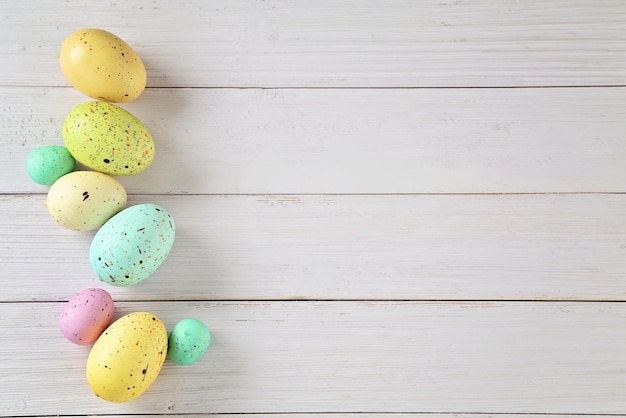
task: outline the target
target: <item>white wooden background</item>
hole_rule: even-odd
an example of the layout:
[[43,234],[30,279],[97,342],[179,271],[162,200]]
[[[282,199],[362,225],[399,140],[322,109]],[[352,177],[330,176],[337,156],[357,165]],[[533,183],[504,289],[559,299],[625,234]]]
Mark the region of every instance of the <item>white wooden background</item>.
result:
[[[492,1],[414,0],[244,0],[0,1],[0,416],[143,416],[148,415],[303,418],[407,417],[440,418],[626,415],[626,3],[619,0]],[[62,144],[61,125],[70,108],[88,99],[69,86],[57,65],[61,39],[85,26],[108,29],[130,42],[148,68],[148,90],[136,101],[124,106],[146,123],[156,139],[157,153],[152,167],[136,177],[120,178],[130,194],[129,203],[152,202],[169,208],[179,227],[174,250],[158,272],[141,285],[119,289],[97,282],[87,260],[92,233],[70,232],[54,224],[43,205],[47,188],[33,183],[24,171],[27,154],[39,145]],[[182,317],[198,317],[212,329],[213,343],[201,361],[185,368],[168,362],[150,391],[128,404],[110,404],[94,397],[83,376],[89,348],[74,346],[62,337],[56,323],[65,300],[89,285],[105,287],[116,299],[118,316],[141,309],[159,314],[169,329]]]

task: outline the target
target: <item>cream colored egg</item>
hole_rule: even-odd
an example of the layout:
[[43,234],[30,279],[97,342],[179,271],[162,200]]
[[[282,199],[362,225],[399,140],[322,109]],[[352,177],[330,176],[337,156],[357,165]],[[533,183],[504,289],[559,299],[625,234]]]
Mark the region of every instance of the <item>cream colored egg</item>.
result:
[[82,231],[95,229],[100,227],[109,219],[125,207],[127,200],[127,194],[122,184],[114,178],[106,174],[92,171],[75,171],[60,178],[50,187],[46,202],[46,206],[52,218],[62,226],[69,229]]

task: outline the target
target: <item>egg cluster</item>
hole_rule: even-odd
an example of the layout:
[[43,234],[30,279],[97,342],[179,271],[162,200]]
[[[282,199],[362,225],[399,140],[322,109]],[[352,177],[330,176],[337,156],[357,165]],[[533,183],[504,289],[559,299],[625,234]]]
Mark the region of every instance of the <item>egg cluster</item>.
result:
[[[99,280],[114,286],[130,286],[145,280],[161,266],[172,248],[175,236],[175,224],[172,216],[164,207],[154,204],[139,204],[127,207],[127,191],[114,176],[126,176],[141,173],[151,164],[155,153],[154,141],[146,126],[132,114],[113,102],[129,102],[140,96],[146,86],[146,72],[142,60],[126,42],[109,32],[98,29],[85,29],[75,32],[63,41],[59,58],[62,71],[70,83],[84,94],[95,100],[79,104],[67,115],[62,129],[65,146],[53,145],[36,148],[27,158],[27,172],[33,181],[49,187],[46,206],[52,218],[63,227],[78,231],[97,230],[92,240],[89,255],[90,263]],[[106,289],[88,288],[79,292],[68,301],[60,314],[59,323],[62,334],[71,342],[81,345],[93,344],[86,365],[87,382],[97,396],[111,402],[125,402],[140,396],[156,379],[166,358],[180,365],[193,363],[203,355],[210,343],[210,333],[206,325],[197,319],[187,318],[176,324],[168,336],[165,324],[151,312],[133,312],[113,322],[114,301]],[[77,160],[89,170],[75,171]]]

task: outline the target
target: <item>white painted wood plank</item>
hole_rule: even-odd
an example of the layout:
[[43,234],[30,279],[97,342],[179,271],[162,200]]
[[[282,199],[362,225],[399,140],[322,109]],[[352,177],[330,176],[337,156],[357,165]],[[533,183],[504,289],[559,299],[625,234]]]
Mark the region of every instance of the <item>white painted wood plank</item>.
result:
[[213,341],[204,358],[194,366],[182,367],[168,363],[150,390],[131,404],[109,404],[93,396],[83,377],[88,348],[70,345],[56,328],[61,303],[0,304],[0,351],[2,376],[12,376],[0,382],[0,412],[9,415],[68,414],[117,414],[279,412],[386,412],[587,413],[624,414],[626,410],[626,358],[623,354],[626,343],[626,306],[620,303],[392,303],[353,302],[196,303],[148,302],[119,304],[118,314],[144,309],[161,316],[169,330],[179,319],[189,316],[204,320],[213,332]]
[[[493,418],[546,418],[545,414],[495,414],[491,413],[483,414],[451,414],[439,413],[435,414],[423,413],[366,413],[367,418]],[[170,418],[199,418],[203,417],[212,418],[318,418],[322,416],[327,416],[330,414],[306,413],[298,413],[276,414],[272,413],[264,414],[253,413],[249,414],[225,414],[202,413],[198,414],[166,414]],[[361,418],[366,414],[360,413],[333,413],[332,418]],[[581,415],[550,414],[550,418],[581,418]],[[142,418],[146,415],[131,415],[123,414],[123,418]],[[585,414],[584,417],[595,418],[602,418],[606,415]],[[101,418],[120,418],[120,415],[97,415]],[[90,417],[86,415],[71,415],[72,418],[81,417]],[[625,415],[612,415],[610,417],[623,418]],[[31,417],[34,418],[49,418],[49,416]],[[54,415],[62,418],[64,415]]]
[[130,205],[142,202],[161,204],[171,212],[177,224],[177,238],[170,256],[155,274],[142,283],[128,288],[115,288],[97,281],[87,259],[92,234],[66,230],[54,223],[43,206],[44,196],[2,196],[0,202],[3,212],[0,228],[0,270],[6,284],[0,296],[3,301],[66,300],[84,287],[104,285],[119,300],[158,300],[321,299],[464,299],[525,299],[624,300],[626,296],[626,195],[544,195],[494,196],[131,196]]
[[620,0],[556,0],[548,2],[427,0],[423,1],[328,0],[296,2],[285,0],[257,1],[235,1],[223,0],[180,2],[146,0],[111,2],[77,1],[70,5],[61,0],[15,2],[4,0],[0,3],[0,59],[5,69],[0,75],[0,85],[67,85],[58,67],[57,58],[61,40],[70,33],[83,27],[103,27],[118,34],[134,46],[147,65],[150,86],[309,86],[379,86],[396,87],[419,86],[488,86],[611,85],[626,84],[626,12]]
[[[626,141],[621,139],[626,128],[625,88],[604,89],[576,88],[572,89],[489,89],[367,90],[151,89],[137,102],[126,106],[148,126],[156,140],[156,157],[151,167],[140,175],[121,178],[130,193],[442,193],[529,192],[626,192]],[[0,142],[0,193],[46,192],[48,188],[36,185],[25,173],[25,162],[29,152],[41,145],[62,144],[61,129],[67,113],[85,98],[72,89],[6,88],[0,90],[1,116],[0,134],[7,140]]]
[[[500,418],[545,418],[545,414],[443,414],[413,413],[402,413],[398,414],[390,413],[368,413],[367,418],[471,418],[489,418],[493,417]],[[201,417],[222,418],[305,418],[317,418],[331,414],[318,414],[314,413],[306,414],[263,414],[253,413],[251,414],[186,414],[182,415],[176,414],[167,414],[168,417],[175,418],[197,418]],[[362,417],[363,413],[333,413],[332,418],[355,418]],[[579,415],[550,414],[550,417],[559,418],[579,418]],[[585,417],[596,418],[602,418],[607,416],[605,415],[585,414]],[[146,415],[126,415],[125,413],[124,418],[141,418]],[[119,415],[98,415],[98,417],[105,418],[110,418],[119,417]],[[90,417],[87,415],[71,415],[71,417]],[[611,415],[611,417],[621,418],[626,415]],[[38,418],[49,418],[46,416],[42,416]],[[64,415],[54,415],[62,417]]]

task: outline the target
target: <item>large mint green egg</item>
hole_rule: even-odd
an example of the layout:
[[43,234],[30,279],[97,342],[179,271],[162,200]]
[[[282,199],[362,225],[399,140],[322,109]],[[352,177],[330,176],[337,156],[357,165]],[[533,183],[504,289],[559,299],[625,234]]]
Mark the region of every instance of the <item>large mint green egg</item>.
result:
[[175,236],[175,223],[170,213],[161,206],[153,204],[138,204],[123,210],[107,221],[98,231],[93,238],[90,250],[90,262],[99,279],[116,286],[129,286],[143,281],[158,269],[169,253],[173,245]]

